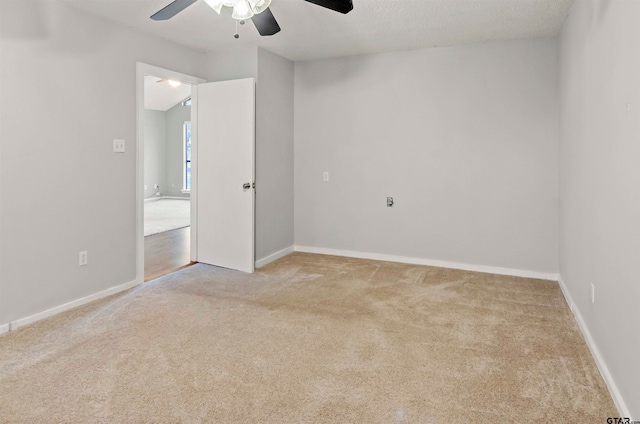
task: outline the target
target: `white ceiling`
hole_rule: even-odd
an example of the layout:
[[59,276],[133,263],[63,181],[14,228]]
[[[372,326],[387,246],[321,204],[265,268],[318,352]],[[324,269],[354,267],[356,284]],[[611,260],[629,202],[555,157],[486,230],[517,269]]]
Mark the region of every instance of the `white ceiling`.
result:
[[297,61],[438,46],[446,46],[496,40],[518,39],[536,37],[551,37],[558,34],[568,14],[569,9],[574,0],[353,0],[354,10],[346,16],[301,0],[272,0],[271,9],[283,31],[271,37],[260,37],[250,21],[239,29],[240,39],[234,39],[235,22],[228,14],[219,16],[201,0],[168,21],[160,22],[153,21],[148,17],[172,1],[170,0],[62,0],[80,9],[203,52],[224,51],[238,47],[261,46],[291,60]]
[[161,82],[161,78],[149,75],[145,75],[144,84],[144,97],[145,109],[162,111],[166,111],[177,104],[183,101],[191,95],[191,86],[188,84],[182,84],[177,87],[172,87],[166,80]]

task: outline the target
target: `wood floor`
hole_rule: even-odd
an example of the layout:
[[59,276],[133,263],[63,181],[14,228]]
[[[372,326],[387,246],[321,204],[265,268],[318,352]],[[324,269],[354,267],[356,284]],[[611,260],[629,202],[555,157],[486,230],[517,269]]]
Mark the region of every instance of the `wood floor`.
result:
[[190,261],[190,226],[145,237],[145,276],[144,281],[146,282],[178,270],[192,264]]

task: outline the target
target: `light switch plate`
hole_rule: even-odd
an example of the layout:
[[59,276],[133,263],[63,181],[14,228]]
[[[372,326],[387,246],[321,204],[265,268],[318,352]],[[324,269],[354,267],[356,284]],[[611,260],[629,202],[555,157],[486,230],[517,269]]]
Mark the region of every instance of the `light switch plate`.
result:
[[118,153],[124,153],[125,151],[125,140],[123,139],[114,139],[113,142],[113,152]]
[[86,266],[88,263],[88,252],[86,251],[82,251],[80,252],[79,253],[79,266]]

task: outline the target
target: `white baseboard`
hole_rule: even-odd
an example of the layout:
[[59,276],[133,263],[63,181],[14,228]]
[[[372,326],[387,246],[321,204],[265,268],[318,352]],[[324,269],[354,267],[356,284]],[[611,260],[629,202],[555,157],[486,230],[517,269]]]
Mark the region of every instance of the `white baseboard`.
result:
[[479,272],[537,279],[558,281],[558,274],[516,269],[469,264],[438,260],[410,257],[391,255],[334,249],[303,246],[296,245],[295,250],[301,252],[322,254],[366,259],[430,266]]
[[13,321],[9,324],[11,332],[23,326],[52,316],[99,299],[115,294],[133,287],[139,284],[136,280],[117,286],[108,289],[61,305],[44,311],[30,316]]
[[575,319],[589,348],[597,366],[606,384],[621,417],[630,417],[630,413],[604,360],[592,337],[586,324],[565,283],[560,275],[558,281],[566,301],[574,315]]
[[10,325],[8,324],[3,324],[5,325],[0,325],[0,335],[7,333],[10,329]]
[[182,200],[190,200],[189,196],[182,197],[178,196],[152,196],[154,197],[145,198],[142,203],[149,203],[158,201],[163,199]]
[[258,268],[262,267],[293,252],[294,252],[295,248],[294,246],[290,246],[266,257],[256,261],[255,263],[255,267]]

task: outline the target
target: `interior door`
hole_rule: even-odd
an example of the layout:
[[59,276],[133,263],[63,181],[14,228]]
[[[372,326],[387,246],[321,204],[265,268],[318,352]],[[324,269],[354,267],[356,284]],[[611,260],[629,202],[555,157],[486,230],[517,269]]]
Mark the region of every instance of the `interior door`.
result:
[[196,194],[196,261],[246,272],[254,272],[254,227],[255,203],[254,186],[255,164],[255,83],[253,79],[237,80],[199,84],[196,91],[196,122],[192,129],[196,134],[196,157],[196,182],[195,186]]

